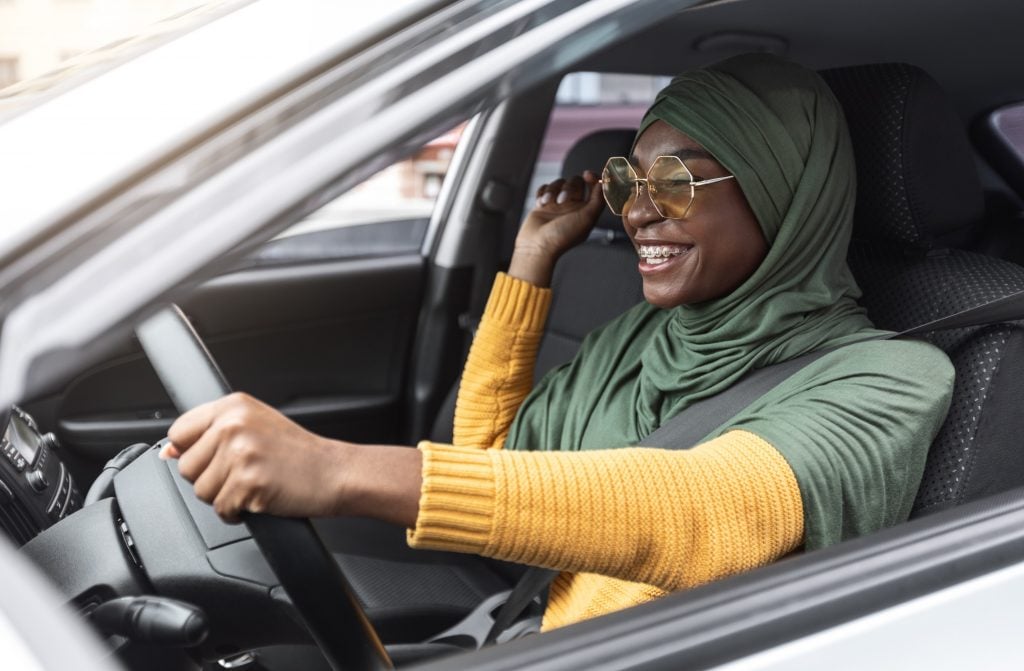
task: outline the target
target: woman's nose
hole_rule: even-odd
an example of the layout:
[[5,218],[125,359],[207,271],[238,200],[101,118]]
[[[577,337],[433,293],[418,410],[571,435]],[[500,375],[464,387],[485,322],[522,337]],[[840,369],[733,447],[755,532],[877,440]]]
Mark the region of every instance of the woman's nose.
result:
[[627,225],[637,229],[664,219],[655,207],[647,189],[641,186],[640,192],[624,215],[624,220]]

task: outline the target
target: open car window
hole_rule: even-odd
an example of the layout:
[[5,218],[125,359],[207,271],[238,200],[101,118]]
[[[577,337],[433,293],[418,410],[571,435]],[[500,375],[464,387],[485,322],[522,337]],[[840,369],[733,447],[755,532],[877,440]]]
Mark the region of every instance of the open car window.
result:
[[462,123],[426,143],[407,158],[395,162],[316,210],[286,230],[257,253],[256,258],[264,260],[288,260],[286,253],[281,259],[282,250],[302,246],[315,245],[332,258],[370,257],[420,253],[441,188],[466,125]]

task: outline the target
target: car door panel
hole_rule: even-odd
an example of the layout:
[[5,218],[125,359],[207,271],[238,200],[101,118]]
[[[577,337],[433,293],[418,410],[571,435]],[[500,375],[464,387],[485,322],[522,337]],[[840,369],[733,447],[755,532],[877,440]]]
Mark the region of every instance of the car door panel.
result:
[[[403,427],[405,367],[419,310],[424,261],[418,253],[391,257],[303,262],[252,267],[232,272],[201,285],[181,304],[234,389],[247,392],[281,409],[296,421],[319,434],[361,441],[396,441]],[[138,441],[154,442],[164,436],[175,414],[171,403],[136,342],[125,343],[114,356],[72,381],[59,396],[31,406],[44,426],[57,426],[59,438],[80,470],[93,471],[125,446]]]

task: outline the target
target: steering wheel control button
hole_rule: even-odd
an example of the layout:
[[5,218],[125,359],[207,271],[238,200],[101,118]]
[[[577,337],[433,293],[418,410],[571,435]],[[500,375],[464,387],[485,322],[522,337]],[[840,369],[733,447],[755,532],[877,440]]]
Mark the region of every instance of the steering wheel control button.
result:
[[138,555],[135,543],[127,525],[122,519],[118,518],[117,523],[124,545],[133,563],[140,568],[144,567]]

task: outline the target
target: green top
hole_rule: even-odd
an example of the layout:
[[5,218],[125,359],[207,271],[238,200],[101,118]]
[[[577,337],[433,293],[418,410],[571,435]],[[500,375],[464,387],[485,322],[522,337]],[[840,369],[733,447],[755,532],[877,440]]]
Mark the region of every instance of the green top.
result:
[[[588,336],[574,361],[554,371],[537,385],[520,409],[505,445],[512,449],[576,450],[614,448],[635,443],[696,400],[718,394],[751,370],[817,350],[852,343],[877,334],[855,300],[861,294],[846,264],[855,197],[855,175],[852,150],[841,108],[823,81],[813,72],[770,56],[748,55],[677,77],[656,99],[639,132],[658,118],[696,140],[736,177],[769,242],[769,253],[756,271],[734,292],[712,301],[665,310],[642,303]],[[767,440],[786,457],[799,483],[805,511],[805,547],[811,549],[904,520],[914,499],[928,448],[943,419],[952,391],[953,369],[942,352],[923,343],[888,341],[856,344],[834,351],[790,378],[722,428],[745,428]]]

